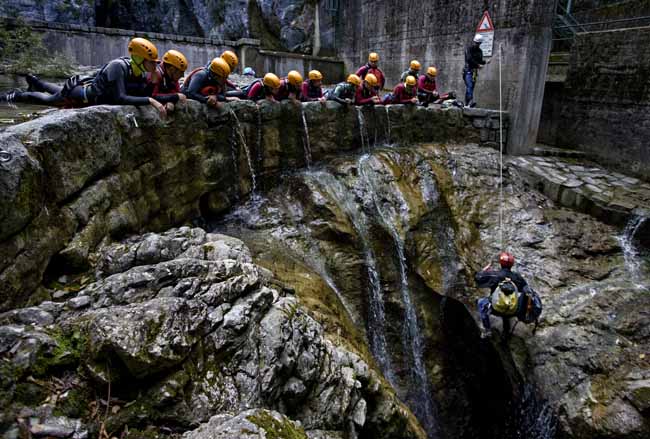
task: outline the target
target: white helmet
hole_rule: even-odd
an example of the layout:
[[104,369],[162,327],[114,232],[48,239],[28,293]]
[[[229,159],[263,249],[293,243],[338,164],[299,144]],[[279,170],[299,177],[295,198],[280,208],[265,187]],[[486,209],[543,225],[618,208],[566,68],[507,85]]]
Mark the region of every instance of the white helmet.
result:
[[474,39],[473,37],[473,42],[476,43],[482,43],[483,41],[483,36],[479,34],[475,34]]

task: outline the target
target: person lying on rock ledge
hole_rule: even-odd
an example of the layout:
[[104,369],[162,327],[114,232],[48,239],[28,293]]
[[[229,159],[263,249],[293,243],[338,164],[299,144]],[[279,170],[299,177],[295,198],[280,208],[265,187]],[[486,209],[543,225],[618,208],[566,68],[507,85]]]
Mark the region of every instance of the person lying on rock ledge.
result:
[[328,100],[332,100],[344,105],[350,105],[354,104],[356,94],[361,85],[361,78],[355,74],[350,74],[345,82],[342,82],[336,85],[335,89],[328,92],[327,96]]
[[288,99],[295,103],[300,103],[301,95],[301,88],[303,81],[303,77],[297,70],[293,70],[288,73],[286,78],[283,78],[280,82],[280,86],[278,94],[276,96],[277,101],[283,101]]
[[394,88],[393,93],[386,95],[383,104],[418,104],[417,91],[417,79],[413,76],[407,76],[404,82],[399,84]]
[[252,84],[248,90],[247,97],[251,100],[258,103],[264,99],[273,102],[277,102],[276,97],[280,90],[281,82],[277,75],[268,72],[263,79],[257,80]]
[[55,106],[78,107],[107,104],[112,105],[150,105],[156,108],[162,117],[166,117],[166,109],[164,105],[173,98],[165,97],[153,98],[147,95],[147,86],[146,73],[156,72],[158,51],[154,44],[143,38],[134,38],[129,42],[128,49],[130,57],[123,57],[112,60],[101,68],[94,78],[82,78],[75,76],[68,79],[61,89],[50,88],[44,91],[54,91],[54,94],[39,92],[25,92],[15,91],[4,96],[2,100],[34,103]]
[[308,102],[319,101],[325,105],[326,99],[323,94],[322,88],[322,84],[323,76],[321,72],[317,70],[311,70],[308,75],[308,79],[305,81],[303,83],[301,91],[301,100],[304,102]]
[[186,78],[183,85],[182,91],[190,99],[205,103],[211,107],[218,108],[221,102],[240,100],[235,97],[228,97],[225,95],[226,91],[226,83],[230,70],[228,63],[220,57],[216,57],[207,66],[194,69]]
[[150,89],[149,94],[155,99],[159,101],[165,100],[169,101],[165,105],[167,113],[173,111],[177,102],[186,102],[186,96],[180,92],[180,88],[179,81],[183,76],[188,66],[187,60],[181,52],[174,50],[168,50],[163,57],[162,62],[158,62],[155,71],[147,74],[147,82]]
[[376,87],[378,83],[377,77],[374,74],[370,73],[365,76],[361,86],[357,88],[356,94],[354,99],[355,105],[370,105],[381,104],[381,98],[377,94]]

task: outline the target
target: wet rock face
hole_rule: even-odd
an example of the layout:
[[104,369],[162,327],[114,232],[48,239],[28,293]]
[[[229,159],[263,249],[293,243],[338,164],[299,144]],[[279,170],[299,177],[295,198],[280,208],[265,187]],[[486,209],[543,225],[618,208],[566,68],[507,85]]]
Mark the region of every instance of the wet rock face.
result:
[[[97,263],[97,280],[79,291],[76,298],[85,297],[85,306],[72,306],[72,298],[63,303],[44,303],[37,307],[0,314],[0,348],[4,357],[0,395],[2,431],[55,428],[96,433],[100,423],[90,409],[94,394],[104,395],[109,385],[112,409],[104,425],[110,431],[145,428],[162,428],[183,431],[204,422],[211,421],[186,437],[234,437],[252,424],[260,431],[293,431],[292,435],[272,437],[305,437],[305,430],[344,432],[349,435],[370,432],[376,437],[393,437],[398,431],[406,437],[423,437],[416,422],[363,357],[326,339],[322,326],[306,313],[295,297],[279,287],[270,272],[250,262],[251,254],[240,240],[196,229],[182,228],[162,234],[150,234],[103,247],[93,258]],[[26,414],[46,398],[48,411],[60,417],[55,419],[46,413]],[[244,412],[250,407],[266,407],[286,414],[263,411]],[[209,418],[224,412],[243,412],[235,417]]]

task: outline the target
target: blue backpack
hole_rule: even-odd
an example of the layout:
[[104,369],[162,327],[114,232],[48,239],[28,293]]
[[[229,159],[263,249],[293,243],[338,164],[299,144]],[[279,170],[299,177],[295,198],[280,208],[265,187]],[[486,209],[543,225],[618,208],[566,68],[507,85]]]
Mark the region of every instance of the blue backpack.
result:
[[516,315],[519,321],[527,324],[536,323],[532,333],[536,331],[542,311],[542,303],[541,299],[537,293],[528,287],[524,293],[520,294],[519,299],[518,307]]

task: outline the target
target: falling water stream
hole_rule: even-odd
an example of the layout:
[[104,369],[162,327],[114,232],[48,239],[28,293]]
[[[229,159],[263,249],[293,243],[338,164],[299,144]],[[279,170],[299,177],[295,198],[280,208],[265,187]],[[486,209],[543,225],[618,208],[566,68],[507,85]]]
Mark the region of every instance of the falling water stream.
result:
[[624,260],[626,269],[630,275],[631,280],[640,288],[644,287],[643,283],[647,278],[647,263],[643,258],[640,250],[635,242],[637,235],[648,220],[648,217],[638,216],[633,216],[624,229],[622,234],[617,237],[623,251]]
[[390,357],[388,352],[386,339],[384,301],[378,265],[370,240],[368,228],[368,220],[358,206],[351,192],[338,180],[331,173],[321,171],[308,174],[307,177],[312,178],[319,184],[321,191],[329,196],[348,217],[361,241],[369,281],[368,320],[367,325],[370,348],[382,371],[390,383],[395,385],[395,376]]
[[[235,122],[235,131],[237,134],[241,143],[244,148],[251,177],[252,191],[254,194],[257,188],[256,179],[254,168],[252,162],[251,154],[240,122],[235,112],[231,108],[230,113],[233,118]],[[235,152],[232,153],[235,154]]]
[[305,157],[305,161],[307,168],[311,168],[312,158],[310,140],[308,126],[305,113],[303,108],[301,105],[301,116],[303,128],[303,145]]
[[[415,381],[413,390],[419,403],[414,410],[426,430],[432,438],[438,437],[438,429],[434,411],[434,405],[424,359],[424,344],[419,327],[415,307],[412,301],[408,278],[408,270],[404,246],[404,240],[400,234],[394,221],[386,216],[386,210],[392,210],[392,208],[380,204],[377,189],[373,183],[372,168],[366,164],[370,156],[365,154],[359,161],[359,175],[373,200],[376,210],[384,225],[393,238],[395,245],[399,264],[401,297],[405,310],[405,323],[403,333],[404,352],[411,352],[413,372]],[[395,215],[395,220],[401,219],[401,213],[405,213],[409,209],[404,199],[400,196],[400,213]]]
[[359,129],[362,149],[363,153],[367,152],[366,144],[369,149],[369,142],[368,135],[366,131],[365,117],[362,110],[362,107],[357,106],[356,109],[357,113],[357,117],[359,125]]
[[385,109],[386,117],[386,122],[387,134],[386,143],[390,145],[391,143],[391,123],[389,111],[387,104],[382,107]]

